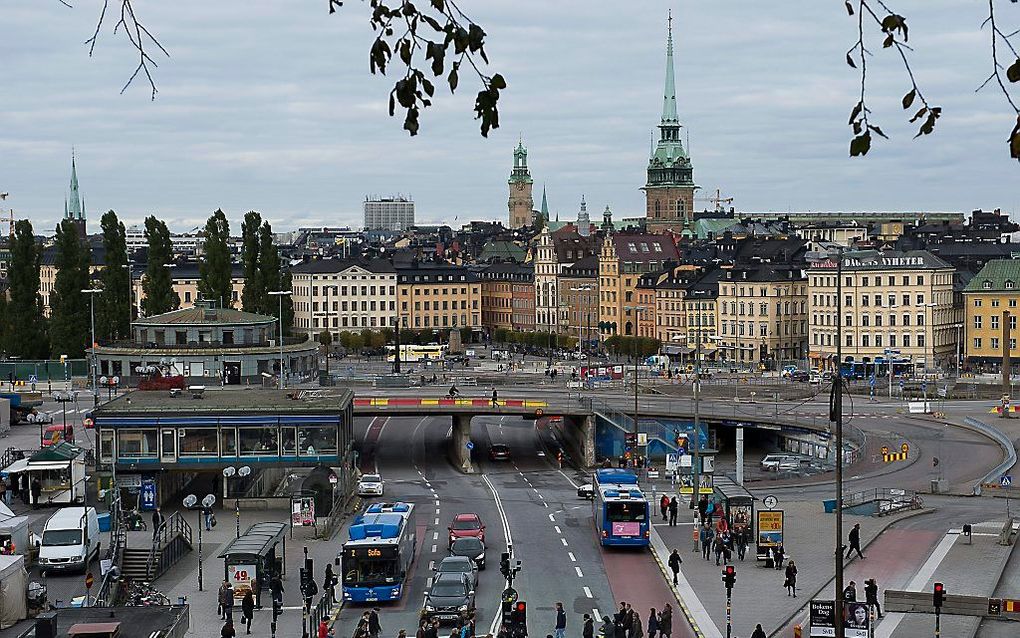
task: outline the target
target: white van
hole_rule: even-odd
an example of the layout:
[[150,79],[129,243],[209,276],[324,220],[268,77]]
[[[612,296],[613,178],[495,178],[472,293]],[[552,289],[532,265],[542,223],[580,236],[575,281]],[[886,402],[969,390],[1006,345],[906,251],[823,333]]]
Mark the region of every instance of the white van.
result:
[[90,561],[100,556],[100,534],[96,510],[92,507],[69,507],[59,509],[47,520],[39,544],[39,566],[43,574],[52,570],[86,570]]

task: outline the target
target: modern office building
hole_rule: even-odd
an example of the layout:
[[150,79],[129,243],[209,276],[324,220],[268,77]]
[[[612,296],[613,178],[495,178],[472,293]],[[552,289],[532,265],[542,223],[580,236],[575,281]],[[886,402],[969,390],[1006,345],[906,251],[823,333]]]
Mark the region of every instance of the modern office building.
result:
[[364,215],[364,230],[395,230],[404,231],[409,229],[415,225],[414,203],[412,199],[399,196],[384,198],[366,197],[363,205]]

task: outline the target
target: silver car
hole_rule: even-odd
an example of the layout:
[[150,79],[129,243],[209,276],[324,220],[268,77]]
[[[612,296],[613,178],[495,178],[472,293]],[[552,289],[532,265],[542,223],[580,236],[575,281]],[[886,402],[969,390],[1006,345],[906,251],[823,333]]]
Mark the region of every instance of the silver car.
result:
[[376,474],[364,474],[360,479],[357,486],[357,492],[358,496],[382,496],[384,492],[384,482],[380,475]]
[[436,567],[434,576],[438,577],[445,573],[461,573],[467,575],[474,589],[478,587],[478,574],[474,564],[471,559],[465,556],[449,556],[442,559]]

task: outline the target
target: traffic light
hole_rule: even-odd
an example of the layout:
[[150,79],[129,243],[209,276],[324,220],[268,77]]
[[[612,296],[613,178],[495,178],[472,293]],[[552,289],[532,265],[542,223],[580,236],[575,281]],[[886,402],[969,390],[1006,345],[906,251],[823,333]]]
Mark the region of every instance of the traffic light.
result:
[[505,627],[510,627],[513,621],[514,603],[506,600],[503,600],[501,604],[501,609],[502,625]]
[[943,606],[945,594],[944,584],[940,582],[935,582],[933,590],[933,606],[937,611]]
[[732,590],[736,580],[735,573],[735,567],[731,565],[727,565],[722,574],[722,580],[724,583],[728,594]]
[[517,628],[526,628],[526,618],[527,606],[525,601],[518,600],[514,605],[514,607],[511,613],[511,625]]
[[509,578],[511,566],[510,565],[510,552],[504,552],[501,554],[500,565],[500,572],[505,578]]

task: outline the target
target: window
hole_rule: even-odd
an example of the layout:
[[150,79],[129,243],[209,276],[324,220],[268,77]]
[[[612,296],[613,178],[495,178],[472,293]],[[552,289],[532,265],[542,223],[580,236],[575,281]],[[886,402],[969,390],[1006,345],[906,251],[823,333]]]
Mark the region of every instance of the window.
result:
[[999,307],[1000,305],[1000,299],[996,298],[991,300],[991,307]]
[[1017,346],[1016,343],[1017,345],[1016,339],[1012,338],[1009,341],[1009,349],[1011,350],[1015,350]]
[[917,337],[917,347],[922,348],[926,347],[925,346],[925,335],[923,334],[918,334]]
[[920,285],[918,286],[924,285],[924,276],[918,274],[917,279],[917,285]]
[[981,307],[982,305],[982,299],[975,299],[973,305],[976,307]]
[[917,305],[922,305],[925,303],[923,294],[918,294],[916,297],[916,301]]
[[980,329],[982,328],[983,318],[981,315],[975,315],[973,319],[974,321],[974,326],[972,326],[976,329]]
[[180,428],[178,442],[179,456],[206,457],[218,457],[218,434],[216,428],[203,427],[201,428]]
[[889,294],[888,297],[888,304],[890,307],[895,306],[896,300],[896,298],[894,294]]
[[895,348],[896,346],[897,339],[895,334],[890,334],[889,337],[889,345],[891,348]]
[[995,351],[999,350],[999,338],[991,338],[990,341],[990,348]]
[[918,314],[917,317],[916,324],[914,325],[920,326],[924,326],[925,324],[925,318],[924,314]]
[[902,346],[905,348],[909,348],[911,343],[910,334],[905,334],[903,335],[902,336]]
[[905,294],[903,295],[902,296],[902,305],[907,306],[911,305],[910,304],[910,298],[909,294]]
[[861,318],[861,326],[866,327],[870,326],[870,317],[867,315],[862,315]]
[[865,307],[869,305],[869,297],[866,295],[862,295],[861,302],[863,303],[860,305],[865,306]]
[[910,315],[908,314],[903,314],[902,317],[902,325],[906,327],[910,326]]
[[1011,280],[1006,280],[1005,283],[1005,288],[1008,289],[1013,289],[1014,287],[1014,282]]
[[882,319],[882,315],[876,315],[875,320],[875,324],[873,324],[877,327],[881,327],[883,324]]
[[869,277],[865,276],[863,277],[862,278],[862,286],[868,286],[869,284]]
[[1017,319],[1014,315],[1009,317],[1010,328],[1011,330],[1015,330],[1017,326]]
[[982,346],[982,339],[980,338],[974,338],[973,341],[973,347],[979,350]]
[[996,330],[1000,328],[999,321],[1000,317],[997,315],[992,315],[990,318],[991,329]]
[[156,458],[158,449],[157,429],[131,429],[117,430],[118,446],[117,444],[118,458]]
[[896,325],[896,315],[892,314],[890,315],[889,316],[889,326],[891,327],[895,327]]
[[909,285],[909,276],[907,275],[903,275],[902,278],[902,283],[905,287]]
[[861,336],[861,345],[866,348],[869,347],[869,335],[865,334]]
[[1014,309],[1017,305],[1017,300],[1016,298],[1012,298],[1008,300],[1008,306]]
[[249,427],[238,427],[241,456],[277,456],[279,452],[279,431],[273,428]]
[[879,293],[874,296],[875,307],[881,307],[882,305],[882,297]]
[[876,334],[875,337],[875,347],[882,347],[882,335],[880,334]]
[[[847,335],[846,336],[846,342],[845,346],[852,347],[853,343],[853,336],[849,334]],[[693,482],[692,485],[693,487]]]
[[847,314],[849,315],[845,315],[844,325],[848,327],[852,327],[853,325],[853,315]]

